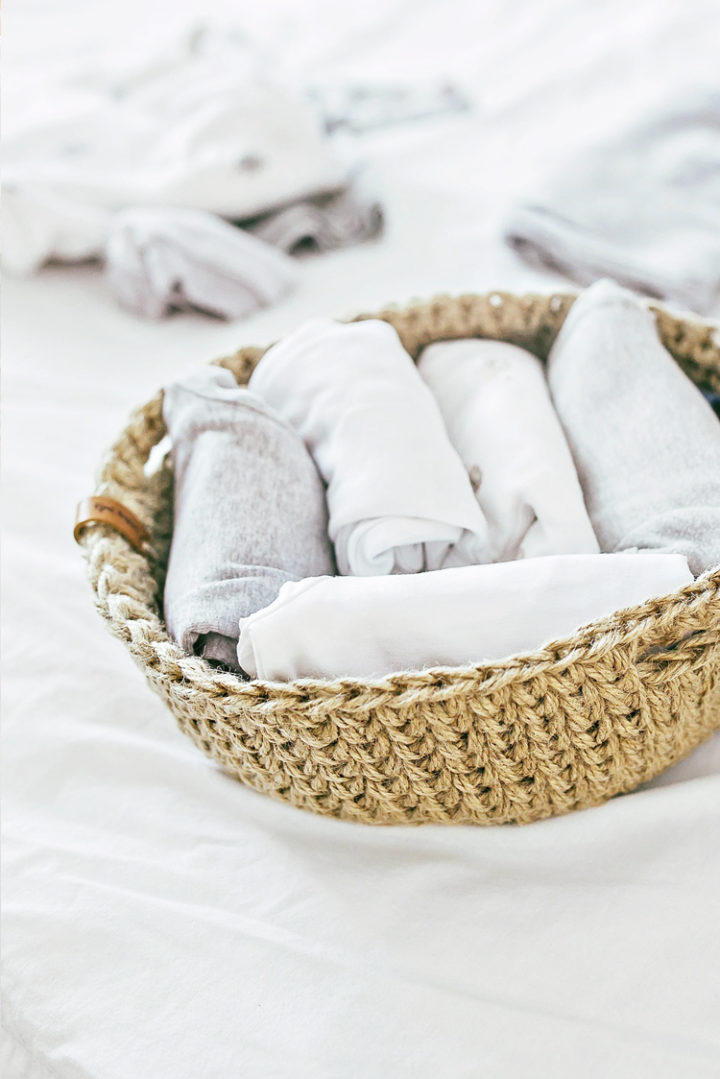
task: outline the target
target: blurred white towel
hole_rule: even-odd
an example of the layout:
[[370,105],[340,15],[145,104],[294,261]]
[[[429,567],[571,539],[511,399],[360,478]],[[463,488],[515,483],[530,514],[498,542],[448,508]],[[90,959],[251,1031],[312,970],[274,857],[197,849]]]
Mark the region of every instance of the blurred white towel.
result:
[[551,350],[548,362],[548,378],[553,399],[573,453],[593,524],[602,549],[609,551],[638,547],[683,553],[695,575],[720,565],[720,424],[710,405],[661,344],[652,314],[634,294],[604,279],[582,293],[575,302]]
[[678,107],[676,100],[667,112],[568,165],[550,184],[548,190],[514,210],[505,225],[505,238],[525,256],[560,269],[581,284],[588,284],[606,274],[642,292],[676,301],[693,310],[710,313],[720,305],[720,94],[713,88]]
[[686,560],[679,555],[628,552],[610,555],[566,555],[394,577],[356,578],[323,577],[285,584],[273,604],[241,622],[238,658],[241,667],[250,677],[278,681],[302,678],[378,677],[407,669],[481,664],[535,649],[572,632],[581,625],[610,615],[615,611],[679,589],[693,581]]
[[126,62],[123,68],[72,73],[73,97],[66,86],[45,94],[44,112],[5,135],[3,149],[3,264],[11,272],[30,272],[50,258],[80,259],[101,256],[111,211],[132,206],[179,206],[206,210],[234,220],[256,216],[275,208],[345,186],[349,171],[337,158],[313,108],[300,94],[271,80],[243,41],[225,33],[195,32],[139,63]]
[[598,553],[598,544],[588,517],[573,460],[550,397],[542,363],[530,353],[509,343],[482,339],[444,341],[423,349],[417,367],[438,401],[451,440],[464,463],[477,498],[488,522],[493,562],[555,554]]
[[106,252],[106,273],[115,295],[125,307],[144,317],[159,318],[176,309],[196,309],[229,319],[238,319],[258,308],[274,303],[291,288],[297,277],[297,266],[290,258],[254,237],[213,215],[201,211],[152,207],[127,210],[115,215],[111,223]]
[[373,319],[345,325],[317,318],[269,349],[251,376],[250,387],[278,410],[303,438],[328,486],[329,527],[341,573],[362,575],[415,572],[448,564],[488,561],[487,526],[463,466],[446,433],[438,407],[392,326]]

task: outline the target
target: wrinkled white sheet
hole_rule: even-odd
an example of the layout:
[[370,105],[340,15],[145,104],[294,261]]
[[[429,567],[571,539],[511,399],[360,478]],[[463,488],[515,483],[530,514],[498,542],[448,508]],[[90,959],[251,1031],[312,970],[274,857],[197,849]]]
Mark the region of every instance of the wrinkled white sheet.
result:
[[[317,77],[409,78],[423,56],[423,74],[450,74],[471,88],[482,103],[477,113],[375,135],[364,146],[390,221],[384,241],[307,262],[297,294],[247,323],[225,326],[188,315],[151,327],[119,311],[94,270],[50,270],[29,282],[6,281],[4,300],[4,980],[5,1041],[0,1069],[7,1079],[286,1079],[346,1079],[378,1075],[416,1079],[535,1076],[637,1079],[710,1079],[718,1074],[720,739],[710,741],[651,787],[592,811],[520,829],[371,829],[311,817],[246,790],[217,771],[183,736],[94,612],[71,530],[75,502],[89,491],[95,464],[133,406],[198,362],[245,343],[268,340],[316,313],[333,315],[442,290],[552,286],[557,279],[531,272],[493,240],[505,201],[574,145],[609,128],[617,111],[641,110],[676,86],[714,74],[718,23],[715,0],[593,6],[564,0],[391,2],[342,10],[325,0],[288,8],[284,1],[239,12],[294,67],[306,66]],[[189,6],[75,3],[18,5],[4,17],[8,123],[25,76],[69,57],[57,43],[107,40],[153,21],[187,18]]]

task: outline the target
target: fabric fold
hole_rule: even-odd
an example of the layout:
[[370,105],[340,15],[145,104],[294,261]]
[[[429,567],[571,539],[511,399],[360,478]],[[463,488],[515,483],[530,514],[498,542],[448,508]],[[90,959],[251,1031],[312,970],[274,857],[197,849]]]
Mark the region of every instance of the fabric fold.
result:
[[383,209],[377,200],[357,193],[352,186],[343,191],[300,202],[278,209],[257,221],[241,222],[242,226],[259,239],[289,254],[298,254],[306,250],[322,253],[361,243],[374,238],[382,231],[384,220]]
[[[300,201],[345,189],[350,171],[338,156],[314,108],[300,91],[275,78],[245,37],[201,26],[168,42],[139,49],[141,57],[120,52],[99,68],[90,63],[47,85],[42,108],[3,141],[3,181],[14,193],[3,209],[3,266],[9,272],[30,272],[49,260],[101,257],[112,213],[133,206],[180,207],[207,211],[234,221],[255,217]],[[72,92],[83,86],[82,101]]]
[[392,326],[376,319],[343,325],[326,319],[315,319],[268,350],[251,376],[250,388],[264,398],[298,431],[311,453],[328,487],[329,527],[341,573],[364,575],[413,572],[439,568],[456,560],[466,564],[489,560],[487,525],[461,461],[448,438],[438,407]]
[[684,556],[636,551],[607,555],[565,555],[407,575],[368,578],[324,577],[284,585],[273,604],[242,622],[237,656],[241,667],[251,678],[279,681],[307,678],[379,677],[403,670],[477,665],[535,649],[571,633],[584,624],[684,587],[693,580]]
[[322,481],[301,440],[263,400],[237,385],[231,371],[209,367],[165,389],[163,414],[172,445],[174,476],[174,527],[164,594],[165,616],[170,636],[186,651],[237,669],[238,622],[272,602],[285,582],[319,574],[333,574],[334,568],[327,533],[327,512]]
[[506,342],[479,338],[439,342],[423,349],[417,367],[436,398],[452,442],[461,457],[489,527],[492,562],[555,554],[598,553],[599,547],[587,513],[571,453],[551,401],[542,363],[533,354]]
[[261,307],[270,305],[288,292],[297,279],[297,267],[287,256],[253,236],[204,211],[170,208],[150,207],[124,210],[112,217],[106,249],[106,274],[115,295],[126,308],[144,317],[160,318],[177,309],[195,309],[228,319],[238,319]]
[[601,280],[578,297],[553,345],[548,360],[548,378],[553,400],[573,453],[592,522],[602,550],[611,551],[639,547],[683,553],[695,575],[720,565],[720,424],[708,402],[660,342],[653,314],[635,295],[611,281]]

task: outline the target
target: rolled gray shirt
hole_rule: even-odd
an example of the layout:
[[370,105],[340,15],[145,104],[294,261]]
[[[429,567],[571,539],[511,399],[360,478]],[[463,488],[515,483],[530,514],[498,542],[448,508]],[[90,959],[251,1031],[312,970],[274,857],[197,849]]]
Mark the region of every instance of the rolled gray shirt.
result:
[[236,651],[240,620],[273,602],[284,582],[335,572],[327,528],[327,512],[324,487],[313,461],[299,436],[258,395],[237,385],[230,371],[218,367],[205,369],[165,389],[164,418],[171,439],[174,474],[174,527],[164,594],[165,614],[169,635],[186,651],[238,670]]

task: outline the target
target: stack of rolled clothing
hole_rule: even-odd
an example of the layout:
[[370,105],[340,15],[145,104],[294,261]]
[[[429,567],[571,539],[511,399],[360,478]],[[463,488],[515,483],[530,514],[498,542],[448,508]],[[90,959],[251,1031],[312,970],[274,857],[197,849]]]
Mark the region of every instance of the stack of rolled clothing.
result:
[[166,390],[165,414],[175,465],[175,525],[165,596],[167,628],[182,647],[252,678],[282,681],[302,678],[383,677],[399,670],[483,664],[542,647],[596,620],[683,587],[720,562],[720,427],[712,409],[659,342],[652,316],[636,296],[602,281],[578,298],[551,351],[547,365],[514,345],[479,339],[441,342],[425,348],[416,367],[389,324],[371,320],[346,325],[316,319],[268,350],[244,391],[222,369],[197,376]]

